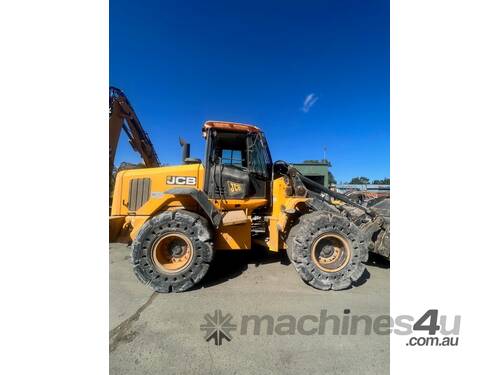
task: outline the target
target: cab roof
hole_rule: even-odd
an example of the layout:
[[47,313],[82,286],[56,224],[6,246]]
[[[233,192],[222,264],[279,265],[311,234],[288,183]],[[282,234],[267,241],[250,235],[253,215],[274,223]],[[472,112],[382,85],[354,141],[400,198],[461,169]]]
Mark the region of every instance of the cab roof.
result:
[[233,131],[240,132],[244,132],[259,133],[262,131],[256,126],[252,125],[233,122],[217,121],[207,121],[204,125],[202,131],[209,129],[217,129]]

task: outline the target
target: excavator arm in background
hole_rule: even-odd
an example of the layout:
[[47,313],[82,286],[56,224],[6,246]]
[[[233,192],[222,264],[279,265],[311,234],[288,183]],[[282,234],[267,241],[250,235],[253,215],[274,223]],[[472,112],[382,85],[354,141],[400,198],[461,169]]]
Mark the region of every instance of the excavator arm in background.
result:
[[143,129],[135,112],[124,93],[119,89],[114,87],[110,87],[109,92],[109,157],[110,179],[112,174],[114,165],[114,160],[122,128],[127,135],[130,144],[134,150],[139,153],[144,162],[146,167],[159,167],[161,164],[153,145],[148,135]]

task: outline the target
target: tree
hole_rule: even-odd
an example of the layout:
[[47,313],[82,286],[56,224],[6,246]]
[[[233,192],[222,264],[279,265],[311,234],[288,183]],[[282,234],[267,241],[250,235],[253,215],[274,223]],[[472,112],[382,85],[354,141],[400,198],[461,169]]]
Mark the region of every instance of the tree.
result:
[[123,162],[122,162],[117,169],[118,172],[124,170],[137,169],[146,168],[144,162],[135,163]]
[[363,177],[359,176],[361,177],[356,177],[352,178],[350,184],[369,184],[370,182],[370,181],[367,177]]
[[336,185],[337,183],[336,179],[335,178],[331,172],[329,170],[328,172],[328,183],[329,185],[333,184]]
[[385,185],[390,185],[390,178],[386,177],[386,178],[379,180],[376,179],[372,181],[372,184]]

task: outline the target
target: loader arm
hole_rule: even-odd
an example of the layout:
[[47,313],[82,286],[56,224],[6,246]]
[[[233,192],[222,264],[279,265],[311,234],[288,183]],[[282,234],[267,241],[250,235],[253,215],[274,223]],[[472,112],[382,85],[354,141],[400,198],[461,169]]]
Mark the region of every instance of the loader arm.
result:
[[[332,199],[343,203],[344,205],[336,208],[346,212],[357,224],[364,235],[370,251],[380,254],[389,259],[390,255],[390,243],[389,239],[390,231],[390,222],[388,217],[384,217],[381,212],[376,206],[370,207],[363,206],[353,201],[346,195],[330,190],[301,174],[297,169],[290,166],[284,161],[276,161],[278,173],[282,175],[285,174],[288,176],[296,195],[313,198],[313,208],[315,204],[317,209],[324,209],[326,205],[334,207]],[[359,212],[353,215],[351,211],[346,208],[351,207]],[[388,208],[384,212],[388,215]],[[360,212],[365,215],[359,215]]]
[[144,162],[146,167],[159,167],[161,164],[153,145],[148,135],[143,128],[136,113],[124,93],[119,89],[114,87],[110,87],[109,92],[109,157],[110,179],[114,165],[114,160],[122,128],[126,134],[133,149],[139,153]]

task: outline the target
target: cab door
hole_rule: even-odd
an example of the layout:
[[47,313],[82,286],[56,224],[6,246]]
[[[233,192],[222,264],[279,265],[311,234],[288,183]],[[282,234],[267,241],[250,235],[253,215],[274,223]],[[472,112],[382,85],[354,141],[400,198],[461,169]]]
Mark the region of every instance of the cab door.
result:
[[266,182],[269,178],[266,172],[265,161],[257,134],[244,132],[232,132],[215,130],[208,133],[206,160],[205,191],[216,206],[225,210],[242,209],[252,209],[266,205],[269,186]]
[[252,245],[251,235],[252,225],[251,217],[254,210],[267,204],[265,196],[265,189],[256,190],[253,182],[254,178],[253,166],[249,161],[249,145],[248,140],[249,134],[245,132],[231,132],[216,130],[211,130],[207,135],[206,169],[205,174],[205,191],[211,201],[222,213],[222,224],[215,233],[215,248],[229,250],[250,249]]
[[250,192],[250,197],[255,198],[260,198],[269,199],[270,197],[272,162],[268,157],[267,148],[265,143],[261,134],[252,134],[247,137],[248,151],[248,156]]

